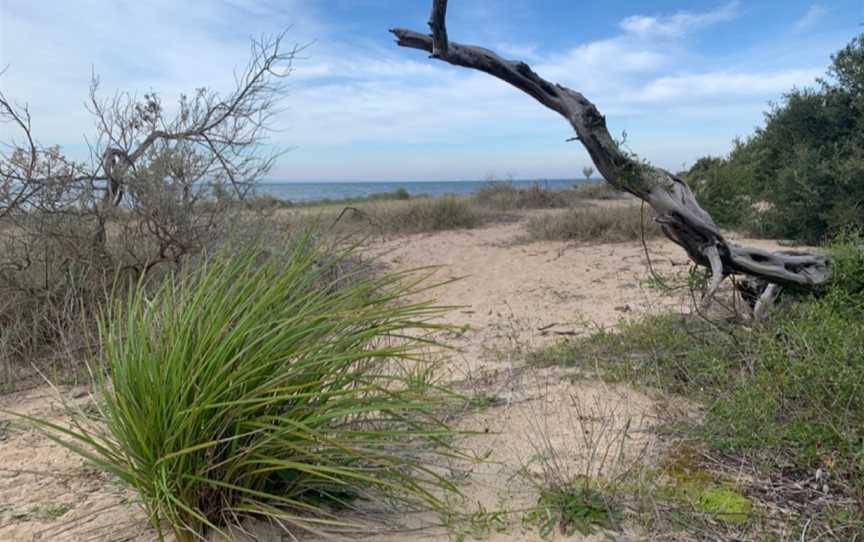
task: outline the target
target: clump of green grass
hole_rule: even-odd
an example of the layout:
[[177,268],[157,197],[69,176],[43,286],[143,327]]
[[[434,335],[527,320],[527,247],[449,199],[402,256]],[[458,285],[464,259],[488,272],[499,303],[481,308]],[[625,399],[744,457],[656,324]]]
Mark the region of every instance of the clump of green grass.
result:
[[179,541],[190,541],[212,530],[225,533],[228,527],[247,517],[276,521],[289,529],[333,532],[357,527],[341,521],[337,513],[359,499],[374,498],[377,502],[443,507],[444,496],[455,489],[432,463],[449,453],[452,432],[438,416],[451,394],[422,377],[430,335],[439,328],[429,321],[442,311],[429,303],[404,300],[420,286],[417,279],[405,274],[377,278],[344,276],[336,271],[346,256],[319,249],[308,237],[292,242],[285,257],[268,256],[254,249],[212,255],[192,270],[167,279],[152,296],[139,287],[106,309],[99,320],[102,365],[94,368],[99,387],[99,422],[83,414],[75,417],[71,428],[36,420],[55,439],[135,489],[161,539],[163,523],[167,523]]
[[645,238],[656,238],[663,234],[657,224],[652,221],[653,215],[651,211],[641,212],[640,208],[635,206],[622,206],[605,208],[574,208],[555,214],[549,214],[531,218],[526,227],[528,239],[532,241],[545,240],[595,242],[618,242],[640,240],[644,232]]
[[586,537],[599,528],[610,530],[617,529],[623,515],[619,507],[601,492],[585,484],[577,484],[572,486],[549,488],[541,492],[536,506],[523,516],[523,524],[537,527],[542,538],[546,538],[558,531],[568,537],[578,532]]

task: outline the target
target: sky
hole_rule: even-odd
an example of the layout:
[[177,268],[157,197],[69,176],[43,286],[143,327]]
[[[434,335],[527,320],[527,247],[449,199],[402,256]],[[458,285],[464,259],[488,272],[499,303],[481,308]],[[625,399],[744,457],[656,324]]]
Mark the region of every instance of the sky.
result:
[[[119,91],[157,92],[166,103],[203,85],[226,93],[232,89],[234,71],[246,63],[251,38],[277,33],[290,27],[285,41],[308,46],[296,61],[267,144],[288,151],[277,162],[270,177],[287,181],[373,181],[576,178],[591,160],[577,142],[566,142],[573,134],[568,123],[527,96],[490,76],[430,59],[425,52],[397,47],[387,30],[395,26],[426,30],[430,0],[0,0],[0,89],[11,99],[30,106],[35,137],[44,145],[59,145],[72,156],[82,158],[96,129],[85,107],[91,74],[99,74],[103,97]],[[642,158],[667,169],[680,170],[702,156],[727,154],[735,137],[747,137],[762,121],[764,111],[791,88],[809,86],[827,70],[831,55],[864,29],[864,0],[727,0],[712,1],[450,0],[447,30],[452,41],[485,46],[508,58],[525,60],[543,77],[581,91],[605,114],[611,132]],[[19,136],[8,125],[0,126],[0,142]]]

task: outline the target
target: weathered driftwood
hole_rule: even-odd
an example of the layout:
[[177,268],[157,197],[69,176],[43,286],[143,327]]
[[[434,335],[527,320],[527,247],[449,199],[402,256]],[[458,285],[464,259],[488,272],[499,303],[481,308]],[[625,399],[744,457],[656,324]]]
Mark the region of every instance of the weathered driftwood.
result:
[[[693,262],[711,269],[712,277],[706,296],[707,301],[716,291],[725,277],[734,274],[756,277],[776,286],[818,287],[828,282],[831,276],[829,265],[825,257],[812,254],[770,251],[738,245],[727,241],[708,213],[701,208],[684,180],[663,169],[651,166],[624,152],[609,133],[604,117],[593,103],[578,92],[540,77],[524,62],[505,59],[486,48],[449,42],[445,22],[447,0],[433,0],[429,24],[432,35],[400,28],[392,29],[398,45],[430,52],[433,57],[457,66],[483,71],[516,87],[564,117],[571,125],[599,171],[607,181],[616,188],[630,193],[649,204],[667,237],[685,249]],[[777,288],[771,288],[768,298],[776,297]]]

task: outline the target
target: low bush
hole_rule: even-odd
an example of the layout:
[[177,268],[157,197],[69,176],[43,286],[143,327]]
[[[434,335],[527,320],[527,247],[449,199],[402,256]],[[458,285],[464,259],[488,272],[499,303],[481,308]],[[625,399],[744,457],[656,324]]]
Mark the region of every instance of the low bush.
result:
[[36,420],[57,440],[135,489],[155,528],[167,522],[179,541],[196,540],[208,530],[222,531],[248,516],[279,522],[288,530],[335,531],[351,529],[338,518],[338,511],[361,499],[439,507],[452,487],[432,464],[443,453],[450,453],[451,430],[437,416],[451,394],[427,381],[424,362],[430,336],[438,328],[428,321],[442,311],[428,303],[405,301],[419,282],[407,274],[380,277],[338,272],[345,256],[317,248],[308,237],[292,243],[285,258],[246,249],[233,256],[226,251],[204,259],[197,267],[167,280],[152,296],[141,287],[120,299],[98,319],[103,363],[93,369],[98,381],[98,416],[79,412],[71,429]]
[[643,212],[638,206],[626,206],[602,208],[598,207],[585,207],[569,209],[555,214],[548,214],[531,218],[526,226],[528,239],[534,241],[542,240],[596,242],[618,242],[640,240],[644,233],[645,238],[655,238],[662,235],[662,231],[653,220],[653,212],[646,208]]

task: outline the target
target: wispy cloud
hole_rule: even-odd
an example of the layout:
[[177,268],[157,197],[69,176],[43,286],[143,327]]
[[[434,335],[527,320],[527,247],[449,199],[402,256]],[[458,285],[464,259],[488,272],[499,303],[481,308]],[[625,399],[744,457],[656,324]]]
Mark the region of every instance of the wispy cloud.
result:
[[732,20],[738,16],[739,1],[733,1],[713,10],[699,13],[683,11],[670,15],[647,16],[643,15],[634,15],[626,18],[620,23],[620,27],[627,33],[645,37],[680,37],[718,23]]
[[801,18],[797,20],[794,26],[799,31],[807,29],[817,24],[828,12],[826,8],[818,4],[812,4]]
[[738,99],[742,97],[776,96],[788,91],[792,88],[812,84],[817,77],[822,74],[822,70],[806,69],[792,69],[788,70],[761,72],[739,72],[721,71],[706,73],[659,77],[650,82],[634,96],[634,100],[648,103],[679,104],[697,102],[703,102],[707,99],[720,100],[731,98]]

